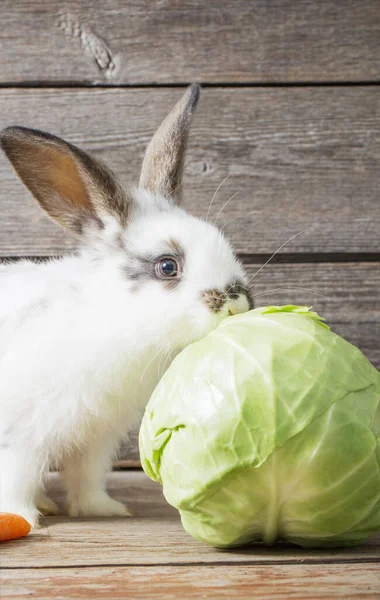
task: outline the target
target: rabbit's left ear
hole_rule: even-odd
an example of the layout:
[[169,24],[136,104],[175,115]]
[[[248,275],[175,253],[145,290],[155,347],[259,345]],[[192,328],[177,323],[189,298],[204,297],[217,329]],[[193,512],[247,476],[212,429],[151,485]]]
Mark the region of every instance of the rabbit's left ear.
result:
[[147,148],[143,162],[140,179],[140,187],[147,189],[154,194],[172,198],[179,204],[182,193],[182,176],[189,129],[194,111],[197,105],[200,93],[199,85],[192,84],[162,123],[154,135]]
[[113,215],[123,226],[127,223],[130,207],[130,203],[116,177],[106,166],[75,146],[57,137],[45,132],[14,126],[6,129],[0,133],[0,144],[21,180],[52,219],[75,234],[81,234],[89,226],[104,227],[103,216]]

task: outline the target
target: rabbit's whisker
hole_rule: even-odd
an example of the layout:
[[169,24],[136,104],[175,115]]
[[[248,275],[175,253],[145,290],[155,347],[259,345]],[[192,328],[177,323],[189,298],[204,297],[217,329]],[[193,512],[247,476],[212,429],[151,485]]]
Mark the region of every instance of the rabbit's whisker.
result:
[[211,208],[213,204],[215,198],[218,192],[226,181],[227,181],[230,176],[230,174],[228,174],[222,181],[218,186],[215,191],[211,199],[208,209],[206,217],[206,222],[208,222],[209,217]]
[[240,215],[229,220],[225,223],[224,224],[220,230],[222,234],[228,225],[229,225],[235,221],[243,219],[245,219],[249,216],[251,216],[255,213],[248,213],[244,215]]
[[159,355],[162,352],[164,352],[164,349],[160,347],[158,350],[149,361],[145,367],[140,378],[140,382],[142,382],[145,374],[148,369],[153,362]]
[[163,365],[165,365],[167,361],[171,351],[171,346],[168,344],[163,348],[161,356],[158,362],[157,368],[157,372],[160,377],[161,369],[161,364],[164,358],[164,362]]
[[164,355],[161,357],[158,365],[158,376],[161,377],[164,372],[165,372],[167,363],[172,357],[172,356],[176,354],[178,346],[177,345],[173,348],[168,344],[166,349],[165,352],[166,356],[163,364],[161,369],[161,361]]
[[229,203],[231,201],[235,198],[237,194],[241,192],[243,188],[241,188],[235,192],[223,205],[221,209],[219,211],[215,220],[214,219],[214,224],[215,226],[219,218],[223,211]]
[[297,233],[292,236],[279,247],[270,257],[254,274],[248,282],[247,285],[250,285],[251,283],[257,276],[273,259],[281,250],[283,248],[290,242],[300,235],[306,232],[306,230]]

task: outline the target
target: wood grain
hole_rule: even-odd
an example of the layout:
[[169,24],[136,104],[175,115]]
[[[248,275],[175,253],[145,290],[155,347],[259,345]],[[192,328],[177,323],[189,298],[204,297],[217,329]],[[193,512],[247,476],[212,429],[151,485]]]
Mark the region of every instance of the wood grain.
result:
[[[237,195],[224,209],[218,220],[241,253],[271,253],[298,231],[306,231],[285,247],[283,252],[319,252],[323,253],[378,252],[380,224],[380,87],[311,87],[305,88],[268,88],[204,89],[191,135],[185,178],[185,206],[197,215],[205,217],[214,192],[225,177],[230,175],[215,198],[210,214],[214,220],[227,200],[240,189]],[[154,130],[182,92],[171,89],[33,89],[21,90],[0,90],[0,128],[13,123],[49,130],[81,146],[107,162],[127,184],[136,183],[145,148]],[[5,158],[0,156],[0,256],[56,254],[73,247],[73,241],[45,218],[15,176]]]
[[57,600],[101,598],[124,599],[156,599],[175,600],[219,598],[246,600],[288,600],[292,597],[296,600],[323,600],[337,598],[352,600],[364,599],[371,600],[379,599],[380,577],[378,564],[347,564],[341,565],[243,565],[225,566],[221,567],[209,566],[165,567],[161,566],[147,567],[111,567],[55,569],[17,570],[7,571],[2,574],[2,598],[17,600],[27,595],[41,599],[53,598]]
[[[111,473],[108,479],[109,492],[118,500],[126,502],[134,513],[135,517],[116,519],[69,519],[65,516],[43,519],[44,532],[36,531],[25,539],[12,541],[1,546],[1,569],[14,568],[75,567],[118,565],[186,565],[197,564],[217,565],[260,564],[294,564],[309,563],[380,562],[380,537],[378,536],[355,548],[320,550],[307,550],[287,544],[279,544],[270,548],[257,543],[249,547],[231,550],[219,550],[197,543],[183,529],[178,515],[174,509],[166,505],[160,485],[150,481],[142,471]],[[62,486],[60,478],[53,474],[50,483],[50,496],[62,501]]]
[[122,84],[181,83],[193,80],[220,83],[228,82],[347,81],[363,81],[380,79],[379,17],[377,0],[319,0],[299,0],[296,4],[290,0],[278,0],[274,3],[266,0],[236,0],[232,3],[213,0],[160,1],[138,0],[103,2],[60,0],[2,0],[1,55],[0,82],[61,82]]

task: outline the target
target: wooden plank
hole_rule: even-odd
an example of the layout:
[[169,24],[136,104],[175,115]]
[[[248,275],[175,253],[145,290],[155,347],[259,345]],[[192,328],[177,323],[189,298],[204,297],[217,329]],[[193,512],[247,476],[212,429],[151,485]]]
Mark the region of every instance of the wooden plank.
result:
[[[287,264],[280,263],[266,266],[251,283],[255,306],[291,304],[312,305],[315,310],[326,319],[332,330],[360,348],[376,367],[380,369],[380,349],[378,341],[380,337],[380,313],[378,300],[380,288],[380,263],[331,263]],[[258,265],[248,265],[246,267],[249,275],[253,276],[258,270]]]
[[[168,565],[211,564],[236,565],[240,563],[251,564],[278,564],[368,562],[380,562],[380,535],[355,548],[320,550],[307,550],[286,544],[279,544],[273,547],[265,547],[260,544],[233,550],[218,550],[195,542],[183,529],[176,511],[165,504],[160,485],[152,482],[140,471],[111,473],[108,480],[110,492],[118,500],[127,502],[136,516],[123,519],[69,519],[64,517],[46,518],[43,522],[49,535],[36,533],[24,539],[8,542],[1,545],[1,568],[79,567],[99,565]],[[62,498],[62,484],[58,477],[53,475],[50,484],[50,494],[60,502]]]
[[166,83],[183,83],[194,79],[205,82],[344,81],[363,81],[380,79],[380,55],[377,0],[325,0],[318,2],[311,0],[278,0],[274,3],[266,0],[236,0],[232,3],[215,0],[194,0],[150,2],[146,0],[116,0],[112,2],[96,3],[86,0],[80,2],[52,0],[47,4],[44,0],[3,0],[0,44],[2,51],[1,82],[61,82],[127,84]]
[[40,569],[36,570],[24,569],[3,572],[1,588],[3,598],[16,600],[27,595],[44,599],[66,600],[70,598],[127,598],[131,600],[161,598],[168,600],[210,598],[236,598],[243,600],[289,600],[290,596],[296,600],[322,600],[340,598],[351,600],[365,599],[370,600],[380,599],[380,583],[379,566],[371,564],[362,565],[348,564],[344,565],[333,565],[249,566],[210,566],[164,567],[160,566],[148,567],[103,567],[75,569]]
[[[186,193],[185,206],[204,218],[215,190],[225,177],[230,176],[216,195],[209,217],[214,220],[227,200],[240,189],[238,194],[224,209],[218,220],[241,253],[271,253],[296,232],[307,230],[284,248],[283,252],[378,252],[380,224],[379,186],[380,182],[380,87],[267,88],[205,89],[191,135],[185,182]],[[0,91],[0,128],[13,123],[49,130],[83,147],[105,161],[129,184],[137,182],[144,150],[153,132],[172,104],[180,97],[182,91],[169,89],[144,90],[124,89],[8,89]],[[45,218],[15,176],[5,158],[0,156],[0,256],[56,254],[72,247],[74,242]]]

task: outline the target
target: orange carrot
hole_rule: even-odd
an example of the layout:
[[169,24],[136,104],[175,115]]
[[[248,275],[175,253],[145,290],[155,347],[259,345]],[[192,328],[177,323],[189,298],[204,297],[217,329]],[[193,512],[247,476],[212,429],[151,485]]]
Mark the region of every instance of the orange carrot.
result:
[[30,524],[25,520],[22,516],[10,513],[0,513],[0,541],[9,540],[19,538],[25,536],[30,532],[31,528]]

